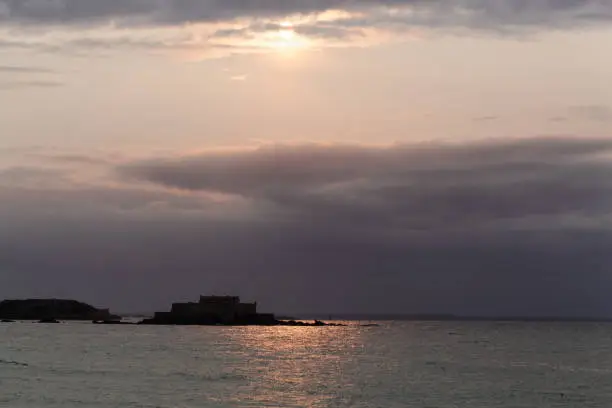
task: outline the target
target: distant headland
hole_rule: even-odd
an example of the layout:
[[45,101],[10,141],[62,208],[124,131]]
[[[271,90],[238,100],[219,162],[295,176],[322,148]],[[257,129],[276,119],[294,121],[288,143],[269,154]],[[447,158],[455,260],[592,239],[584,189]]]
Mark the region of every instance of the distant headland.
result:
[[61,320],[71,321],[104,320],[120,320],[120,317],[110,313],[109,309],[100,309],[85,303],[74,300],[58,299],[25,299],[21,300],[5,300],[0,303],[0,320],[7,322],[15,320],[35,320],[43,322],[55,322]]
[[169,312],[156,312],[152,318],[145,318],[137,323],[123,322],[121,316],[111,314],[109,309],[99,309],[86,303],[65,299],[37,299],[5,300],[0,303],[0,323],[11,323],[17,321],[37,321],[41,323],[60,323],[60,321],[91,321],[97,324],[127,324],[150,325],[227,325],[288,326],[344,326],[337,323],[326,323],[316,319],[312,322],[301,321],[286,319],[277,319],[273,313],[258,313],[257,308],[257,303],[243,303],[238,296],[200,296],[199,302],[173,303]]

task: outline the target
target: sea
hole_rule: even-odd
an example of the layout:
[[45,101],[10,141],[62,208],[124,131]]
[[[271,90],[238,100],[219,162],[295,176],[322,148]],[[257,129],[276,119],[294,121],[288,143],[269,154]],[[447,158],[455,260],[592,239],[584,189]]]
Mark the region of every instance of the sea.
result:
[[581,323],[445,322],[378,322],[380,327],[364,327],[357,322],[347,322],[347,327],[215,327],[109,326],[86,323],[41,324],[35,323],[0,324],[0,407],[21,408],[61,408],[84,407],[114,408],[289,407],[429,407],[433,408],[558,407],[612,407],[612,324]]

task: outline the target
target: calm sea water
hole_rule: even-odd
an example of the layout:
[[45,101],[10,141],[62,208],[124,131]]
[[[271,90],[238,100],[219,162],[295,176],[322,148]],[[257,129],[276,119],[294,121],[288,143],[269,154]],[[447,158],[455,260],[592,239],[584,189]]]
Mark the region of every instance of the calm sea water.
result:
[[271,327],[181,327],[101,326],[80,323],[48,325],[30,323],[0,324],[0,406],[41,408],[102,407],[396,407],[612,407],[612,325],[582,324],[456,323],[399,323],[383,323],[381,327]]

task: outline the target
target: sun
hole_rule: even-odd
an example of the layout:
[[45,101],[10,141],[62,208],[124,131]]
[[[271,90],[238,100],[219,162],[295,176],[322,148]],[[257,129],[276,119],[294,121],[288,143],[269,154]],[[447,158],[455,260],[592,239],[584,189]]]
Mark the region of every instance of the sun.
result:
[[281,29],[273,34],[273,39],[270,44],[271,44],[272,48],[280,50],[296,50],[308,47],[308,41],[304,38],[291,29]]
[[308,47],[308,41],[296,33],[291,29],[281,29],[276,34],[276,39],[274,43],[274,48],[281,50],[296,50]]
[[295,32],[291,29],[281,29],[283,30],[279,30],[276,34],[278,38],[289,43],[290,43],[295,40],[297,36]]
[[295,28],[293,23],[286,21],[278,23],[278,29],[270,32],[268,34],[267,42],[270,48],[285,52],[290,51],[294,51],[302,48],[306,48],[309,44],[308,39],[302,36],[295,31]]

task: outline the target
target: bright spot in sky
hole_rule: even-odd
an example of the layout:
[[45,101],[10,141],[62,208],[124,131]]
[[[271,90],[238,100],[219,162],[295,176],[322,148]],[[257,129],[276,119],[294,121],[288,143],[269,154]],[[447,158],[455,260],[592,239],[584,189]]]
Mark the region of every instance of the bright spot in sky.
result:
[[307,47],[309,44],[307,39],[303,37],[298,34],[291,28],[286,29],[284,28],[270,34],[270,43],[271,48],[285,51],[294,50]]
[[297,37],[296,33],[292,30],[286,29],[282,29],[284,30],[279,30],[277,35],[280,39],[289,43]]

